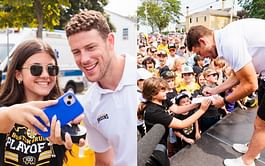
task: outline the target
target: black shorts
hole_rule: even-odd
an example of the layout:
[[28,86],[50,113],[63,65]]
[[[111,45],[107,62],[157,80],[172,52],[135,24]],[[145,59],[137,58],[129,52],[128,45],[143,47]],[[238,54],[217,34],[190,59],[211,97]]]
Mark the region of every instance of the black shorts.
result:
[[258,95],[258,103],[259,105],[257,114],[259,118],[260,118],[265,121],[265,80],[259,80]]

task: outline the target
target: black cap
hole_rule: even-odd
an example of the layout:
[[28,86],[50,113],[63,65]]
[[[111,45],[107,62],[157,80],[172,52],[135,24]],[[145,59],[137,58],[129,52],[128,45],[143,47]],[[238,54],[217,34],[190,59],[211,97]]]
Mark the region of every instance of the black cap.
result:
[[178,106],[179,104],[181,99],[187,97],[189,98],[189,95],[185,93],[179,93],[175,98],[175,102]]
[[170,43],[168,46],[168,49],[176,49],[176,45],[174,43]]
[[164,79],[173,78],[175,78],[175,75],[173,71],[167,70],[168,71],[163,71],[160,76]]

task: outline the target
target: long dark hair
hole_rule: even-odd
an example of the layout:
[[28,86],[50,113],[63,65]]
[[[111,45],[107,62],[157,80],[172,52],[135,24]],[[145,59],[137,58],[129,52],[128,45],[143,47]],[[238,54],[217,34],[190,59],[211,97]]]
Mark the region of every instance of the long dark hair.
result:
[[[0,101],[1,105],[9,106],[9,105],[21,103],[25,102],[25,95],[24,88],[23,84],[19,84],[17,80],[15,75],[16,71],[17,70],[21,71],[23,65],[28,58],[37,53],[44,52],[48,53],[54,60],[56,65],[58,65],[56,58],[56,56],[52,48],[45,42],[39,39],[29,39],[31,40],[26,40],[19,44],[11,56],[11,61],[9,65],[8,64],[8,68],[6,76],[7,76],[5,81],[1,88],[0,97]],[[56,79],[56,83],[54,87],[48,95],[44,97],[44,100],[55,99],[61,95],[60,89],[59,88],[58,79]]]

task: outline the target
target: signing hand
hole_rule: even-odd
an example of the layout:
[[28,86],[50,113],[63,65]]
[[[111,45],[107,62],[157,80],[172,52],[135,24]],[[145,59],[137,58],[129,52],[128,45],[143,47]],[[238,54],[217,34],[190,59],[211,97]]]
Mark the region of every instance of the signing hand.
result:
[[225,105],[223,97],[217,95],[213,97],[215,98],[212,100],[212,105],[213,105],[218,108],[220,108],[224,106]]

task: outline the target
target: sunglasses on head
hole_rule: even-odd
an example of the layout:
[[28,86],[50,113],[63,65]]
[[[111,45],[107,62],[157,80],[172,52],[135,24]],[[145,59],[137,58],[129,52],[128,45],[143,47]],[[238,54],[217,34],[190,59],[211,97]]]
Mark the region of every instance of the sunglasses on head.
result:
[[58,75],[59,69],[59,67],[55,65],[51,65],[51,64],[45,66],[38,64],[35,64],[31,65],[32,66],[21,68],[24,69],[30,69],[31,74],[34,76],[40,76],[42,74],[44,66],[45,68],[46,66],[47,73],[48,71],[49,76],[54,76]]

